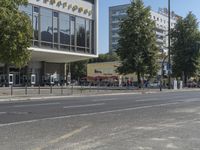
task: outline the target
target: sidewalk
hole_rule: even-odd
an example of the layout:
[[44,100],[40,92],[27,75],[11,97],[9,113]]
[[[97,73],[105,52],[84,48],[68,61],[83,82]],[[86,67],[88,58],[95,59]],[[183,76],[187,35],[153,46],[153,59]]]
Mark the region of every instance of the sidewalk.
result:
[[[126,90],[110,91],[112,90],[106,91],[107,90],[95,92],[94,91],[78,93],[74,93],[73,95],[68,94],[68,95],[55,94],[51,94],[35,95],[17,95],[9,96],[11,95],[0,96],[0,102],[5,102],[22,101],[27,101],[42,100],[46,100],[60,98],[80,97],[87,96],[85,97],[92,96],[101,96],[118,95],[135,95],[146,94],[161,93],[159,89],[146,89],[142,90]],[[180,92],[199,91],[200,93],[200,89],[191,89],[185,88],[187,89],[177,90],[171,90],[165,89],[161,92],[163,93],[170,92]]]

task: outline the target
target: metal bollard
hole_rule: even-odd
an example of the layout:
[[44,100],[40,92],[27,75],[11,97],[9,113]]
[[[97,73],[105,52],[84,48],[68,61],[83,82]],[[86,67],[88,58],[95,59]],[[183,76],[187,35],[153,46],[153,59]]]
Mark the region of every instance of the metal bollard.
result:
[[38,91],[39,96],[41,93],[40,89],[41,91],[40,86],[39,84]]
[[27,95],[28,91],[27,93],[28,88],[27,90],[27,85],[26,83],[25,90],[25,95]]
[[52,94],[53,89],[52,88],[52,84],[50,87],[50,94]]
[[63,84],[61,87],[61,95],[63,95]]
[[71,95],[73,95],[73,85],[72,83],[71,91]]
[[11,85],[11,97],[13,94],[13,85]]
[[81,95],[83,92],[83,86],[81,84]]

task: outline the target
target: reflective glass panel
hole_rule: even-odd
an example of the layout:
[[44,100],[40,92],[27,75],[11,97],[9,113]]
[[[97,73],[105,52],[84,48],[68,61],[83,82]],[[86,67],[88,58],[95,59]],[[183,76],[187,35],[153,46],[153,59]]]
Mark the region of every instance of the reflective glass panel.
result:
[[[80,47],[85,47],[85,40],[86,42],[85,38],[85,34],[86,36],[85,32],[86,28],[85,27],[86,23],[85,25],[85,19],[77,17],[76,20],[76,27],[77,41],[77,46]],[[82,48],[79,50],[84,50]]]
[[71,50],[75,50],[75,17],[72,17],[71,15],[70,20],[70,32],[71,42],[70,46],[71,44]]
[[58,43],[58,13],[56,12],[54,12],[53,22],[53,26],[54,38],[54,43]]
[[42,7],[40,11],[41,13],[41,25],[40,23],[41,27],[40,26],[41,30],[41,36],[42,46],[50,46],[52,47],[53,36],[52,17],[52,10],[47,9],[43,8]]
[[69,19],[69,15],[62,13],[60,13],[60,18],[59,20],[60,24],[59,22],[60,26],[60,43],[63,45],[70,45],[70,32]]
[[33,24],[34,34],[34,38],[33,39],[38,41],[39,39],[39,8],[35,7],[34,6],[33,19]]

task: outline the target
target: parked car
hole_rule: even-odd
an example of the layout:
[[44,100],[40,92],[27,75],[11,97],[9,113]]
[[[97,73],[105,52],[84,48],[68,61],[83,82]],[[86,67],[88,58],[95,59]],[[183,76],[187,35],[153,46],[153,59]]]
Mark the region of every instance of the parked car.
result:
[[158,88],[160,84],[158,81],[153,81],[155,82],[150,82],[148,85],[148,87],[154,88]]
[[188,89],[189,88],[193,88],[198,87],[197,83],[194,81],[188,81],[187,84]]

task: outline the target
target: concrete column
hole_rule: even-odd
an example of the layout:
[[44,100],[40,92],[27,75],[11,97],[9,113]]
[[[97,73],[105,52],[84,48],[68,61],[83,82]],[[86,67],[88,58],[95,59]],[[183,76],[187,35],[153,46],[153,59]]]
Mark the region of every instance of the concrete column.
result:
[[42,64],[42,66],[40,78],[40,85],[43,81],[43,77],[45,76],[46,70],[46,62],[43,61]]
[[65,80],[64,86],[68,85],[66,84],[67,78],[67,63],[64,63],[64,82]]

